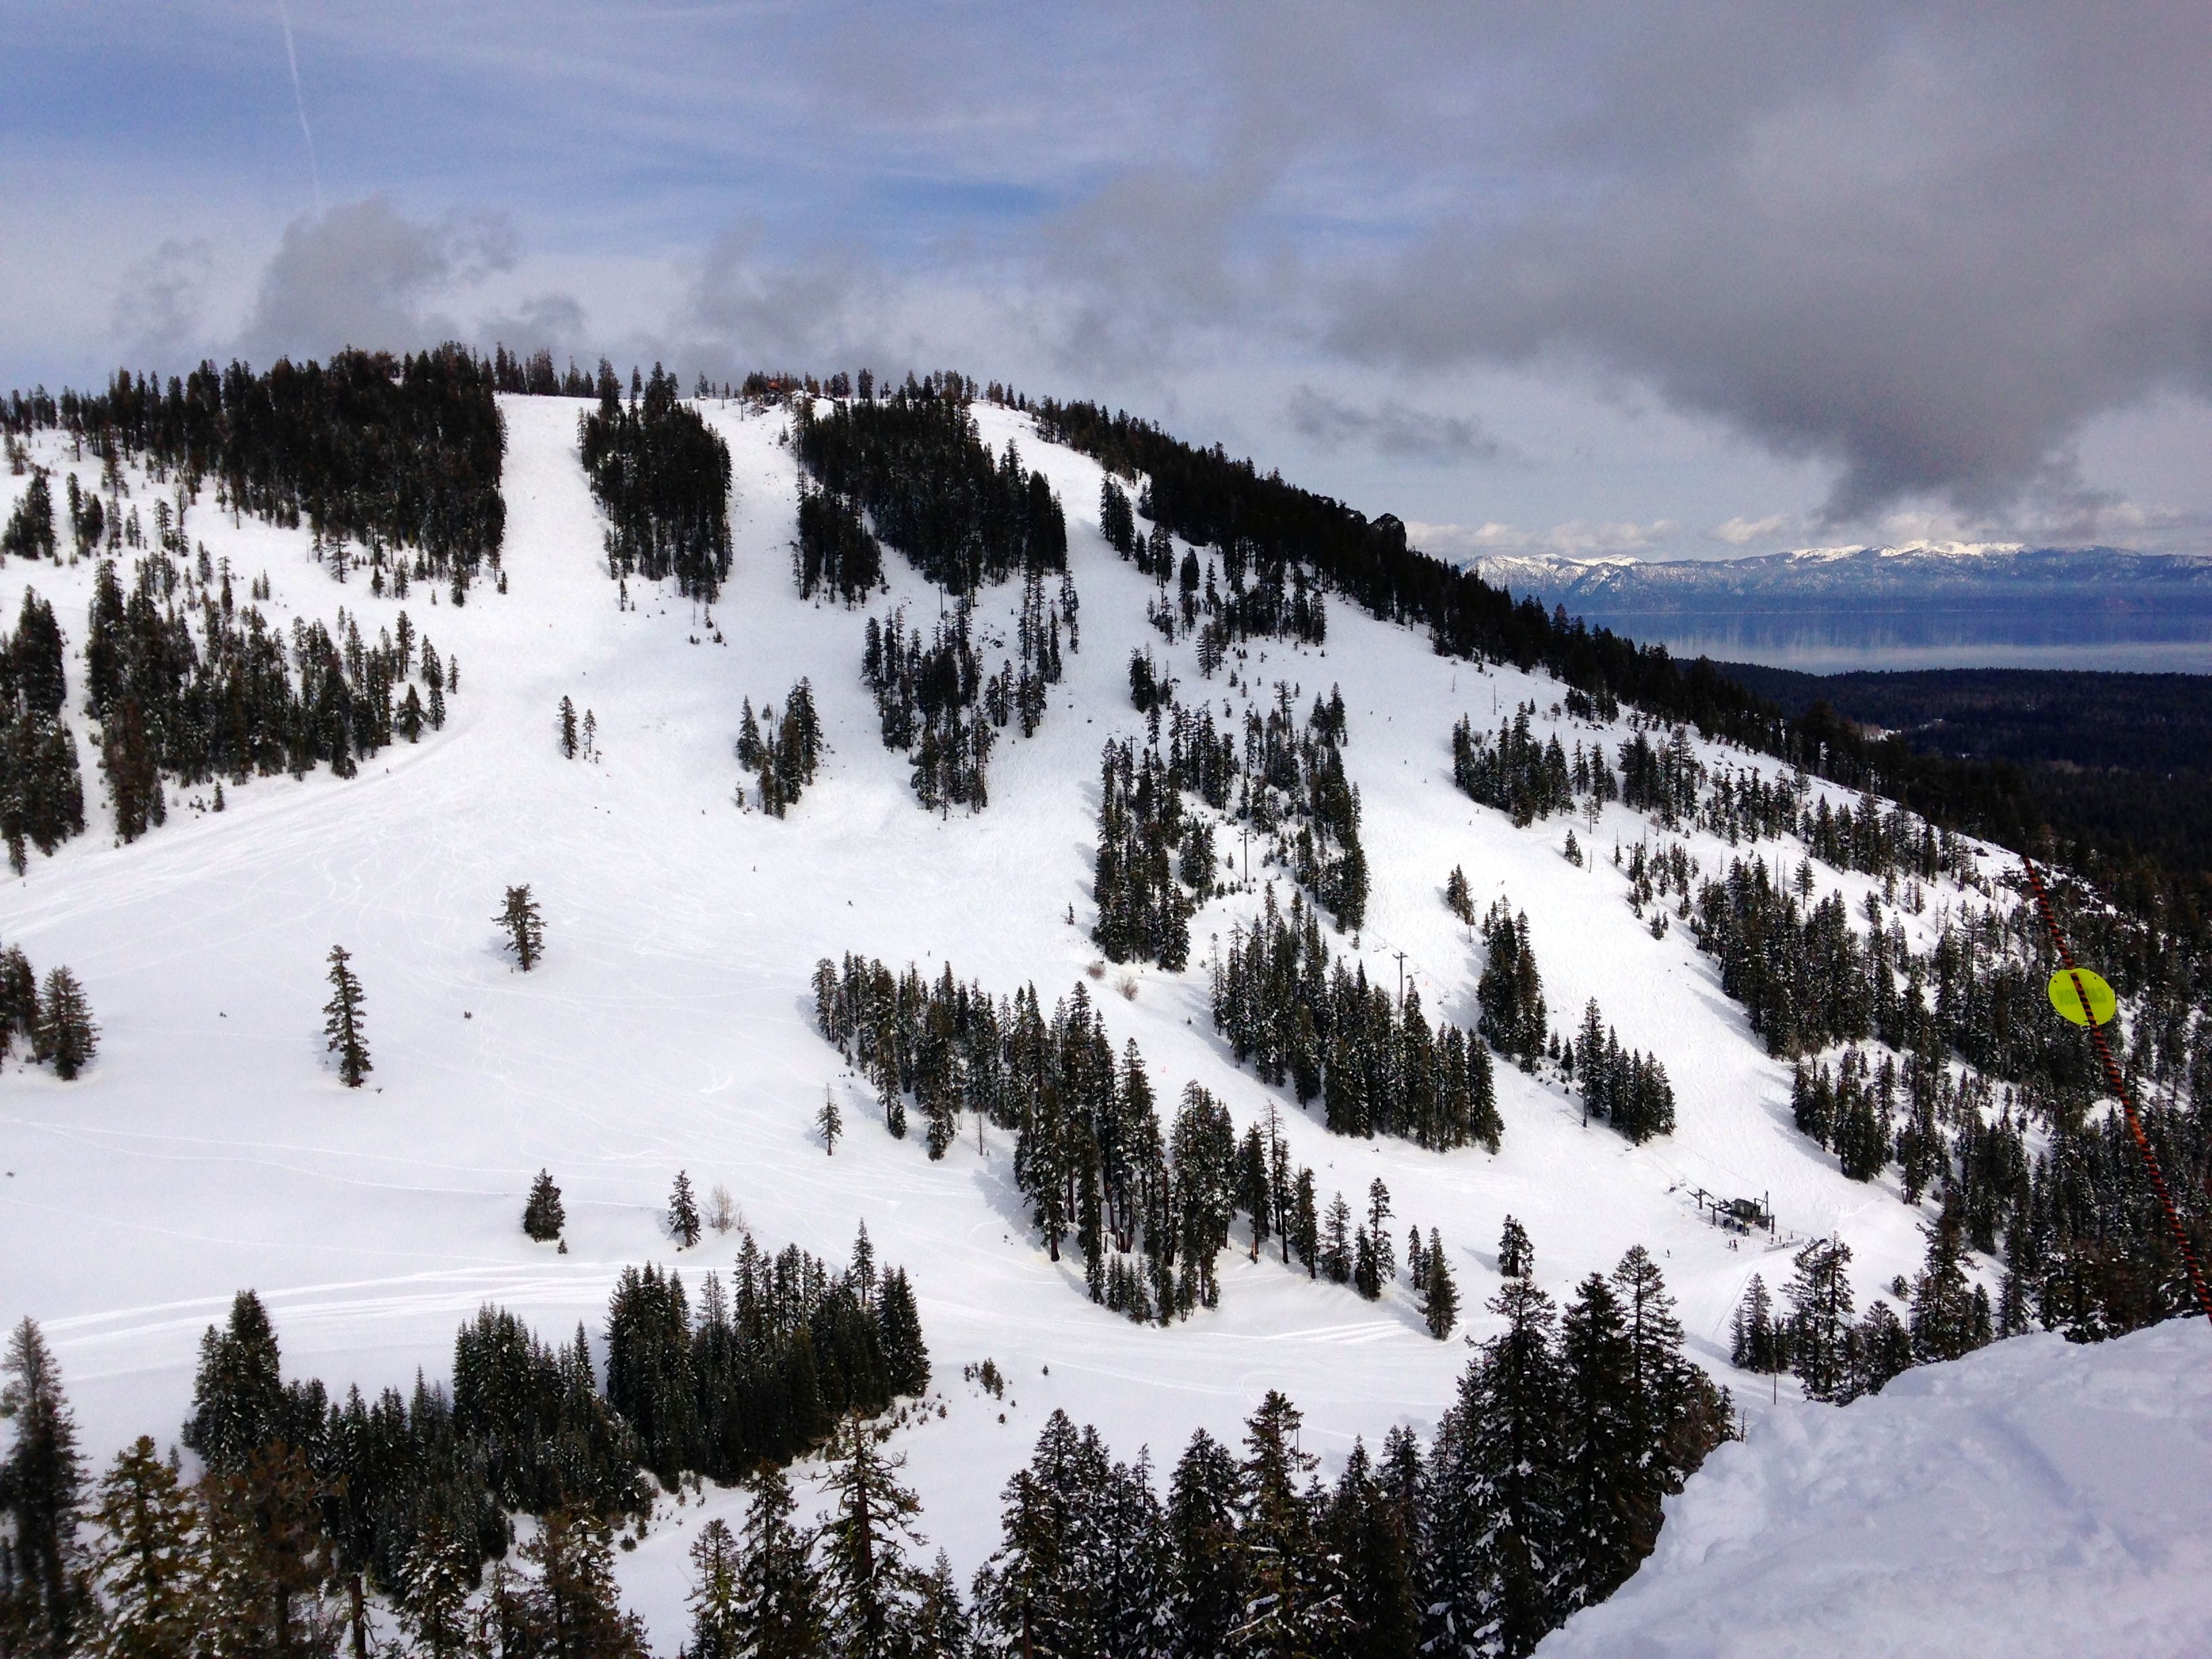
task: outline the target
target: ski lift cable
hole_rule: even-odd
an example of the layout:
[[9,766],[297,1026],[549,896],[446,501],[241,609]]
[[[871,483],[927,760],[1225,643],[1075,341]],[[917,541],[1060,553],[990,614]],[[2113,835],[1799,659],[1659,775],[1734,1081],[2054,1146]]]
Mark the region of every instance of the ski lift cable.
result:
[[2033,860],[2022,855],[2022,861],[2043,922],[2080,1012],[2079,1023],[2085,1026],[2112,1092],[2119,1101],[2129,1132],[2142,1157],[2172,1235],[2182,1257],[2197,1309],[2212,1322],[2212,1296],[2166,1182],[2104,1032],[2114,1012],[2100,1018],[2081,969],[2075,963],[2060,931],[2041,875]]

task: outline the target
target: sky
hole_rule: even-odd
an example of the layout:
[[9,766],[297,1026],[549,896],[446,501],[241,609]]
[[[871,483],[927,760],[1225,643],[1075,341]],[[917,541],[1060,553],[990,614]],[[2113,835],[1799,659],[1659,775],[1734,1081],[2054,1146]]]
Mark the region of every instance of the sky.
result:
[[2212,15],[2202,5],[1650,4],[1000,6],[252,0],[0,0],[0,386],[87,384],[112,371],[460,340],[734,380],[750,368],[960,369],[1031,393],[1106,401],[1410,526],[1430,550],[1705,559],[1808,546],[1949,539],[2212,551]]

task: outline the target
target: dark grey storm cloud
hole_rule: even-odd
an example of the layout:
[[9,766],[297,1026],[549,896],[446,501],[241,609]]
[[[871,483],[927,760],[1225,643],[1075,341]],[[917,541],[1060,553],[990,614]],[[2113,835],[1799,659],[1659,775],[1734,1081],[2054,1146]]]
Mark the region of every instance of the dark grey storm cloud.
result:
[[1295,388],[1285,412],[1292,428],[1323,450],[1362,447],[1385,459],[1429,463],[1453,463],[1497,459],[1503,448],[1474,417],[1443,415],[1413,408],[1396,399],[1387,399],[1373,409],[1362,408],[1306,384]]
[[1646,382],[1679,408],[1717,417],[1779,452],[1838,463],[1829,514],[1847,519],[1920,495],[1974,506],[2067,487],[2069,441],[2091,416],[2169,391],[2212,392],[2212,29],[2200,4],[1854,9],[1822,24],[1813,13],[1757,7],[1630,9],[1613,14],[1607,48],[1540,42],[1526,55],[1533,85],[1560,79],[1562,115],[1534,130],[1519,204],[1463,198],[1381,271],[1346,270],[1326,337],[1352,356],[1396,364],[1564,360]]
[[[368,196],[292,224],[255,285],[237,251],[307,205],[306,166],[272,15],[217,0],[113,0],[101,7],[22,10],[27,92],[2,150],[48,202],[0,205],[0,253],[25,354],[78,313],[79,271],[41,252],[85,179],[127,182],[176,158],[154,198],[183,203],[227,168],[236,200],[295,174],[298,197],[242,235],[192,210],[158,222],[175,246],[133,267],[88,240],[76,264],[116,274],[112,340],[183,350],[197,330],[255,353],[416,343],[445,331],[666,360],[718,374],[765,362],[970,367],[1173,412],[1202,400],[1358,476],[1361,457],[1479,461],[1493,431],[1577,489],[1584,454],[1620,456],[1619,499],[1553,516],[1763,521],[1779,501],[1731,477],[1661,514],[1645,461],[1707,442],[1711,472],[1769,467],[1797,514],[1827,478],[1829,515],[1867,523],[1908,509],[1975,520],[2101,512],[2112,415],[2177,394],[2183,428],[2212,395],[2212,34],[2203,0],[2088,4],[1598,0],[1567,6],[1291,1],[1042,8],[1006,1],[611,8],[576,0],[485,0],[426,28],[409,0],[298,9],[301,88],[331,198]],[[242,60],[271,66],[260,125],[208,125],[202,113]],[[1499,386],[1538,388],[1545,409],[1466,400]],[[125,107],[99,95],[108,81],[147,88]]]

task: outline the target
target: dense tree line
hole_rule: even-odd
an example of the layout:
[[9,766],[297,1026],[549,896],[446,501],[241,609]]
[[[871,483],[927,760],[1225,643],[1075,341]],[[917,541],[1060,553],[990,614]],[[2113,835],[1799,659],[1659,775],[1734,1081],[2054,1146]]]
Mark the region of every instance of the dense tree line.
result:
[[22,875],[31,845],[47,854],[85,827],[82,788],[75,736],[60,717],[68,699],[63,640],[52,609],[27,587],[13,634],[0,632],[0,838],[4,838],[11,869]]
[[1663,1065],[1654,1056],[1623,1048],[1594,998],[1588,1000],[1577,1036],[1562,1045],[1563,1071],[1576,1080],[1588,1116],[1607,1123],[1634,1144],[1672,1132],[1675,1123],[1674,1097]]
[[[1316,697],[1301,725],[1289,683],[1279,682],[1265,713],[1248,708],[1242,736],[1218,726],[1209,703],[1189,708],[1175,697],[1175,681],[1163,678],[1148,653],[1137,652],[1129,665],[1133,702],[1146,716],[1150,750],[1164,818],[1168,800],[1187,790],[1261,841],[1261,862],[1282,867],[1331,914],[1340,930],[1355,933],[1364,922],[1370,879],[1360,834],[1361,799],[1346,774],[1341,751],[1348,732],[1340,690]],[[1193,869],[1183,875],[1187,884],[1197,886]]]
[[978,436],[969,409],[973,385],[951,376],[912,378],[884,398],[794,403],[792,444],[800,464],[825,493],[866,514],[875,536],[900,551],[927,578],[956,596],[971,598],[984,586],[1015,575],[1066,570],[1066,534],[1062,507],[1042,474],[1024,467],[1012,441],[995,459]]
[[1530,929],[1525,913],[1515,914],[1501,897],[1485,915],[1480,929],[1486,963],[1477,985],[1478,1031],[1493,1048],[1527,1068],[1533,1068],[1556,1042],[1550,1026],[1540,970],[1534,959]]
[[[1377,1184],[1361,1222],[1340,1194],[1324,1209],[1311,1169],[1293,1166],[1278,1124],[1254,1125],[1240,1139],[1224,1107],[1205,1089],[1191,1084],[1164,1124],[1151,1080],[1133,1041],[1117,1055],[1081,983],[1047,1016],[1033,986],[997,1002],[981,986],[960,984],[948,964],[934,981],[854,956],[818,963],[814,983],[817,1028],[873,1086],[890,1133],[907,1135],[910,1097],[923,1120],[928,1154],[940,1158],[958,1136],[964,1112],[1013,1136],[1015,1176],[1037,1233],[1054,1261],[1071,1242],[1082,1260],[1091,1298],[1136,1321],[1168,1323],[1218,1301],[1218,1258],[1241,1216],[1253,1260],[1273,1242],[1281,1260],[1378,1298],[1396,1272],[1387,1194]],[[1450,1296],[1448,1270],[1435,1278],[1416,1273],[1413,1285],[1427,1302]]]
[[500,344],[495,346],[490,365],[494,389],[501,393],[581,398],[594,397],[598,390],[597,380],[570,360],[563,371],[556,369],[550,351],[542,348],[522,358]]
[[978,649],[973,606],[966,598],[956,601],[949,616],[940,617],[925,646],[919,627],[908,631],[902,606],[884,624],[869,617],[861,673],[876,702],[884,747],[908,752],[916,796],[926,808],[939,811],[957,804],[978,811],[988,805],[988,766],[999,731],[1015,725],[1023,737],[1033,736],[1044,718],[1048,688],[1063,678],[1062,625],[1066,621],[1070,649],[1075,648],[1077,600],[1073,586],[1063,577],[1057,602],[1046,599],[1041,574],[1027,576],[1016,624],[1018,659],[1004,659],[996,674],[987,674]]
[[[50,474],[42,467],[31,470],[30,482],[0,533],[0,563],[9,557],[59,562],[59,549],[57,541]],[[79,506],[76,515],[81,522],[82,509]]]
[[[52,1357],[27,1320],[10,1340],[5,1406],[15,1434],[0,1480],[0,1649],[11,1653],[196,1653],[204,1632],[222,1632],[231,1651],[332,1655],[343,1638],[362,1652],[372,1595],[390,1600],[419,1652],[550,1656],[642,1652],[641,1632],[614,1607],[611,1530],[651,1509],[642,1465],[671,1487],[694,1473],[728,1482],[826,1443],[835,1430],[927,1388],[928,1358],[905,1275],[878,1268],[863,1232],[850,1267],[839,1272],[793,1247],[770,1259],[746,1238],[727,1281],[708,1273],[695,1317],[678,1274],[627,1270],[610,1301],[604,1391],[580,1328],[573,1344],[548,1346],[512,1315],[487,1307],[457,1334],[452,1382],[333,1400],[319,1382],[285,1379],[276,1333],[258,1296],[240,1291],[225,1325],[204,1337],[184,1442],[206,1468],[192,1485],[143,1437],[117,1458],[88,1507],[82,1461]],[[507,1566],[515,1511],[542,1517],[520,1576]]]
[[363,639],[359,620],[340,611],[336,629],[295,618],[289,640],[252,605],[238,606],[227,568],[218,571],[202,553],[198,562],[176,560],[158,550],[137,562],[127,592],[108,561],[96,573],[87,640],[87,709],[101,725],[100,758],[121,838],[130,841],[165,820],[164,776],[188,786],[288,772],[297,777],[325,763],[341,778],[396,738],[412,742],[445,723],[447,692],[458,686],[458,665],[447,663],[404,613],[372,643]]
[[1188,963],[1190,918],[1214,886],[1215,847],[1212,824],[1197,813],[1186,811],[1157,744],[1140,750],[1126,739],[1107,744],[1102,759],[1097,848],[1094,858],[1093,897],[1099,915],[1091,936],[1111,962],[1152,961],[1174,973]]
[[802,598],[812,599],[818,591],[828,591],[848,606],[858,603],[883,581],[882,551],[859,512],[844,499],[802,482],[797,508],[797,534],[793,547],[794,572]]
[[1399,1135],[1435,1150],[1479,1143],[1495,1152],[1502,1134],[1489,1054],[1482,1042],[1448,1023],[1431,1026],[1415,989],[1396,1001],[1386,987],[1369,984],[1363,963],[1350,969],[1333,957],[1322,935],[1316,914],[1294,892],[1287,915],[1278,908],[1271,884],[1250,930],[1239,930],[1212,978],[1212,1018],[1241,1063],[1250,1063],[1261,1081],[1276,1086],[1289,1082],[1302,1105],[1319,1098],[1330,1130],[1351,1136]]
[[1540,744],[1533,736],[1529,722],[1534,705],[1523,705],[1500,728],[1495,739],[1474,731],[1468,720],[1463,716],[1452,731],[1453,777],[1457,787],[1476,802],[1508,812],[1520,827],[1574,806],[1575,788],[1566,755],[1556,734]]
[[1284,1395],[1270,1392],[1249,1420],[1241,1453],[1199,1431],[1169,1474],[1164,1502],[1146,1458],[1118,1463],[1098,1436],[1056,1413],[1042,1431],[1033,1460],[1006,1487],[1001,1545],[975,1577],[973,1601],[981,1653],[1110,1653],[1135,1659],[1214,1659],[1218,1656],[1524,1655],[1572,1611],[1609,1596],[1651,1550],[1662,1504],[1732,1429],[1729,1402],[1680,1353],[1681,1334],[1656,1264],[1637,1249],[1611,1277],[1591,1274],[1564,1312],[1526,1280],[1512,1281],[1492,1305],[1507,1328],[1480,1349],[1425,1453],[1410,1429],[1393,1430],[1377,1457],[1357,1445],[1333,1487],[1315,1478],[1316,1458],[1300,1450],[1300,1413]]
[[453,580],[459,596],[485,560],[498,564],[506,513],[499,489],[505,440],[489,365],[459,345],[447,345],[415,355],[340,351],[325,364],[280,361],[258,375],[239,362],[222,370],[205,362],[187,376],[167,380],[121,370],[101,393],[11,399],[7,419],[12,430],[58,426],[104,459],[112,488],[118,459],[142,461],[159,482],[173,473],[191,500],[211,477],[219,506],[291,527],[307,520],[320,537],[366,544],[380,564],[386,550],[418,549],[428,575]]
[[1101,526],[1105,538],[1120,556],[1154,580],[1160,592],[1148,603],[1147,617],[1170,642],[1195,631],[1200,671],[1209,678],[1236,645],[1257,638],[1282,638],[1319,646],[1327,637],[1326,603],[1302,563],[1271,556],[1269,550],[1237,541],[1218,549],[1201,569],[1196,548],[1188,549],[1178,562],[1172,537],[1164,524],[1155,523],[1148,535],[1139,529],[1135,512],[1152,513],[1149,495],[1142,495],[1134,510],[1121,484],[1110,473],[1102,481]]
[[[1733,1430],[1730,1404],[1682,1355],[1680,1329],[1656,1265],[1638,1248],[1609,1276],[1590,1274],[1563,1312],[1525,1279],[1512,1282],[1492,1305],[1508,1326],[1478,1352],[1427,1449],[1408,1427],[1391,1431],[1377,1456],[1357,1443],[1336,1481],[1325,1485],[1302,1445],[1302,1413],[1272,1390],[1250,1415],[1239,1448],[1197,1431],[1159,1486],[1147,1452],[1121,1462],[1096,1431],[1053,1413],[1027,1465],[1004,1488],[1000,1544],[976,1574],[964,1607],[944,1567],[919,1568],[918,1503],[860,1436],[834,1449],[831,1518],[818,1534],[794,1526],[789,1491],[772,1471],[756,1486],[743,1536],[711,1526],[693,1547],[692,1655],[1002,1656],[1110,1654],[1120,1659],[1409,1659],[1413,1654],[1522,1656],[1573,1612],[1612,1595],[1654,1547],[1663,1503]],[[865,1525],[876,1547],[864,1569],[854,1559],[854,1536]]]
[[611,368],[601,360],[599,406],[579,420],[579,451],[593,493],[611,521],[605,540],[611,575],[625,583],[635,574],[654,582],[674,578],[680,593],[711,603],[728,574],[732,556],[727,507],[732,472],[727,446],[681,398],[678,382],[657,364],[641,385],[634,374],[630,400],[625,405]]
[[735,749],[736,757],[743,767],[758,775],[758,804],[763,811],[780,818],[813,781],[825,745],[809,681],[803,677],[789,691],[781,719],[767,703],[757,717],[748,697],[744,702]]
[[1892,1379],[1915,1364],[1950,1360],[2026,1328],[2023,1323],[1998,1328],[1985,1290],[1968,1279],[1964,1265],[1966,1252],[1956,1217],[1949,1209],[1924,1228],[1925,1263],[1909,1287],[1900,1276],[1893,1293],[1908,1299],[1909,1318],[1902,1321],[1887,1301],[1877,1300],[1856,1320],[1849,1245],[1836,1238],[1814,1240],[1796,1253],[1791,1279],[1784,1291],[1788,1308],[1778,1311],[1761,1277],[1755,1273],[1732,1320],[1732,1359],[1740,1368],[1763,1372],[1792,1371],[1799,1377],[1808,1398],[1840,1404],[1880,1391]]

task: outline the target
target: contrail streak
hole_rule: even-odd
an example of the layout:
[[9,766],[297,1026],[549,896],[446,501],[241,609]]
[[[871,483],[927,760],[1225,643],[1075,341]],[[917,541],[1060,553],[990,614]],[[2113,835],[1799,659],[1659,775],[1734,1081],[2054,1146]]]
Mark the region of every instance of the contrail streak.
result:
[[283,32],[296,113],[307,149],[316,210],[319,217],[324,210],[319,185],[319,167],[314,143],[305,111],[292,28],[286,0],[278,0],[278,8]]

